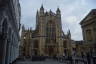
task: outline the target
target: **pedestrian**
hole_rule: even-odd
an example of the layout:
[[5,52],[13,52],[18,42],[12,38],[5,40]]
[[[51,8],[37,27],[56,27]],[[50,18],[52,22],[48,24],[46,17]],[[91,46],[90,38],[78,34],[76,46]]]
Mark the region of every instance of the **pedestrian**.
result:
[[81,52],[82,58],[84,58],[84,54],[85,53]]
[[91,58],[89,53],[87,53],[87,63],[90,64],[91,63],[91,59],[89,58]]
[[73,64],[73,61],[72,56],[68,56],[68,58],[70,62],[70,64]]

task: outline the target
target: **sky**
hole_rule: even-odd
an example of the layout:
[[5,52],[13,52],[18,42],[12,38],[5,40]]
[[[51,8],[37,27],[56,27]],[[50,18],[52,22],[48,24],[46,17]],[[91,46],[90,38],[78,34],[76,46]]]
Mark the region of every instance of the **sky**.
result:
[[36,18],[36,14],[37,10],[39,10],[42,4],[43,4],[45,11],[49,11],[50,9],[54,12],[56,12],[56,9],[59,7],[61,11],[62,25],[62,30],[64,31],[65,35],[69,29],[71,33],[71,35],[73,40],[83,40],[82,31],[80,24],[80,23],[84,18],[91,10],[91,9],[95,9],[96,7],[96,0],[20,0],[21,10],[21,25],[22,25],[24,24],[26,28],[28,28],[32,27],[33,31],[35,28]]

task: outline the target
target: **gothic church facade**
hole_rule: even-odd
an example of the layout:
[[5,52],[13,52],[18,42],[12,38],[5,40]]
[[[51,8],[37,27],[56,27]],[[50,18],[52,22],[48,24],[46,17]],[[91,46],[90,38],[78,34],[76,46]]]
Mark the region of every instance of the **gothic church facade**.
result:
[[[30,51],[29,56],[33,55],[46,56],[55,56],[53,55],[57,56],[61,56],[67,54],[71,52],[71,47],[70,49],[71,43],[70,45],[71,39],[71,37],[70,30],[67,35],[65,35],[62,29],[61,16],[61,12],[59,8],[58,7],[56,12],[57,13],[55,13],[50,10],[49,12],[45,12],[43,6],[41,6],[40,11],[37,11],[36,18],[36,29],[34,30],[30,30],[32,29],[25,30],[23,26],[23,34],[22,32],[23,36],[21,38],[24,38],[24,32],[29,31],[26,33],[30,32],[31,33],[30,38],[30,43],[28,43],[32,46],[26,46],[22,48],[29,47],[28,49],[30,49],[31,53]],[[24,39],[20,40],[22,41]],[[27,52],[26,52],[27,54],[29,53]],[[24,40],[23,43],[24,45]],[[26,38],[28,38],[27,36]],[[67,51],[68,50],[70,51]]]

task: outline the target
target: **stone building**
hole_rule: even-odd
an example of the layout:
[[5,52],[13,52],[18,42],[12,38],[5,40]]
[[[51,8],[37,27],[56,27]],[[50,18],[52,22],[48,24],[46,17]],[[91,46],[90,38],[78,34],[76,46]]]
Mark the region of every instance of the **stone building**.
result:
[[70,29],[65,36],[64,32],[63,35],[63,56],[68,56],[72,55],[72,42]]
[[0,64],[9,64],[13,62],[18,56],[19,45],[20,39],[19,34],[20,26],[20,22],[21,10],[19,2],[19,0],[0,0]]
[[80,41],[75,41],[76,47],[76,56],[82,57],[82,56],[86,54],[84,53],[86,49],[85,48],[84,41],[82,40]]
[[27,58],[31,57],[32,50],[31,52],[32,44],[32,29],[25,29],[24,25],[23,24],[22,29],[21,41],[19,53],[19,57],[22,58],[27,57]]
[[96,9],[92,9],[88,15],[82,20],[80,24],[81,24],[83,34],[83,38],[85,42],[84,45],[86,50],[85,51],[86,53],[95,54],[96,54]]
[[[40,11],[37,11],[36,18],[36,26],[35,30],[31,30],[31,33],[33,34],[29,35],[26,33],[30,33],[30,30],[28,30],[24,32],[22,32],[22,35],[24,35],[24,33],[25,33],[29,36],[31,40],[30,45],[31,43],[31,47],[28,48],[31,48],[31,52],[29,54],[31,53],[31,55],[42,56],[53,56],[55,55],[62,56],[71,52],[68,51],[72,51],[68,48],[70,48],[71,34],[69,30],[67,34],[68,35],[65,35],[62,29],[61,16],[61,12],[59,8],[58,7],[56,13],[52,12],[51,9],[48,13],[47,10],[45,13],[43,6],[43,4],[40,9]],[[23,41],[23,42],[20,43],[23,45],[23,46],[21,46],[22,49],[20,50],[23,50],[23,52],[22,51],[21,54],[22,56],[22,53],[26,53],[27,52],[24,52],[24,41],[26,35],[22,37],[21,35],[21,41]],[[25,39],[27,40],[28,37]],[[26,46],[27,48],[27,45]]]

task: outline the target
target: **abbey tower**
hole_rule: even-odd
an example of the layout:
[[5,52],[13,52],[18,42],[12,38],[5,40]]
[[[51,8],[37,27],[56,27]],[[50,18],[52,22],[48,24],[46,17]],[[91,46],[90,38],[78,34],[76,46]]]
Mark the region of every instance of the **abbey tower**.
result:
[[[51,55],[57,55],[55,54],[60,52],[60,54],[62,49],[61,46],[63,41],[62,40],[62,35],[63,37],[62,33],[61,18],[61,14],[59,8],[57,9],[56,14],[51,11],[51,10],[48,12],[44,12],[44,10],[43,6],[41,6],[40,11],[37,11],[36,22],[36,31],[39,33],[35,36],[39,38],[33,40],[38,40],[39,47],[39,51],[41,52],[39,52],[42,56],[43,54],[46,55],[44,54]],[[57,47],[58,45],[58,49]]]

